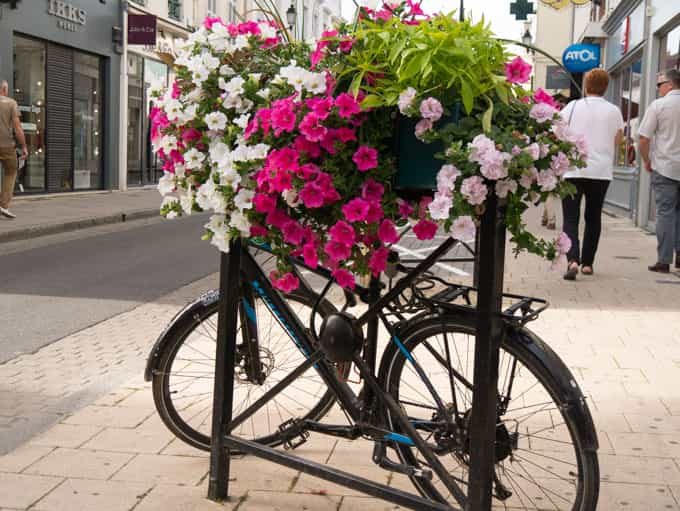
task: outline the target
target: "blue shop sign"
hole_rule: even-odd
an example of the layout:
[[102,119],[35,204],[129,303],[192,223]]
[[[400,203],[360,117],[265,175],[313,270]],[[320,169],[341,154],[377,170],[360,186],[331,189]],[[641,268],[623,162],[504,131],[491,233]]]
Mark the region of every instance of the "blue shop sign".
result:
[[585,72],[591,69],[598,67],[600,63],[600,46],[595,44],[587,44],[582,43],[571,45],[564,50],[562,57],[563,64],[567,70],[573,73],[578,73]]

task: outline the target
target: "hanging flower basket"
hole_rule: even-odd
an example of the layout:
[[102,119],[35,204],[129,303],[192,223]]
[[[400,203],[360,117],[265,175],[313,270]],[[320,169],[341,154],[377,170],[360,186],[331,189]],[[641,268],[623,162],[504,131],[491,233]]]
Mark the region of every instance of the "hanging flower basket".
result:
[[287,264],[290,256],[301,257],[310,267],[327,266],[341,286],[353,288],[356,276],[379,275],[385,268],[390,245],[399,241],[398,228],[410,223],[419,239],[432,239],[440,226],[466,242],[473,236],[477,217],[487,197],[493,193],[507,200],[506,222],[517,251],[527,250],[555,261],[569,250],[567,237],[544,241],[527,232],[521,218],[524,210],[552,195],[565,195],[571,188],[561,177],[570,168],[584,166],[585,142],[571,134],[547,95],[522,89],[531,68],[518,57],[513,59],[485,25],[456,21],[453,15],[424,16],[418,4],[410,0],[374,11],[363,8],[356,22],[327,32],[312,46],[291,40],[279,18],[233,25],[211,17],[189,38],[175,60],[176,80],[168,91],[157,86],[152,92],[156,105],[151,114],[153,146],[165,165],[159,188],[164,197],[161,211],[167,218],[199,211],[213,211],[204,237],[224,252],[233,238],[255,238],[269,244],[278,258],[278,269],[269,277],[283,292],[297,288],[298,282]]

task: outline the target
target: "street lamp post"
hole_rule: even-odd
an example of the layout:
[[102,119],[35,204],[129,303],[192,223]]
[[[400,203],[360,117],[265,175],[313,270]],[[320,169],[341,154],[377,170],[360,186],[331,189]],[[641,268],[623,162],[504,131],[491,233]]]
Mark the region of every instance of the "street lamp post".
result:
[[289,29],[293,29],[294,26],[296,21],[296,15],[297,15],[295,7],[293,3],[291,3],[290,7],[287,9],[286,14],[286,18],[289,28]]

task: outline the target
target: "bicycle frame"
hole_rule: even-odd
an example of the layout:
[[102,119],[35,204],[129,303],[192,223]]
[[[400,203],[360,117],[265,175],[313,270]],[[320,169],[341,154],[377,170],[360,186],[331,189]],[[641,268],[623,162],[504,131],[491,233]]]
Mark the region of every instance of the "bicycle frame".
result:
[[[211,453],[211,470],[209,484],[209,497],[215,500],[225,499],[228,492],[229,448],[237,449],[413,509],[424,510],[453,510],[450,506],[392,488],[248,441],[232,437],[230,431],[267,402],[303,372],[314,366],[353,421],[360,424],[365,406],[373,397],[389,410],[403,433],[388,432],[389,440],[412,444],[462,507],[475,510],[490,509],[494,465],[493,456],[497,392],[498,352],[502,335],[502,319],[500,315],[500,298],[502,294],[502,262],[497,264],[503,253],[504,230],[498,228],[502,221],[494,201],[484,213],[487,235],[482,234],[482,246],[492,243],[489,256],[496,265],[491,278],[480,278],[479,308],[478,337],[475,350],[475,385],[471,423],[479,428],[476,435],[471,437],[471,451],[481,446],[479,460],[475,453],[471,459],[469,492],[467,497],[414,427],[395,400],[381,388],[375,376],[377,333],[382,310],[453,246],[455,241],[449,238],[396,284],[389,292],[379,297],[377,280],[373,280],[368,290],[368,309],[354,322],[360,327],[366,326],[368,335],[364,357],[356,353],[353,360],[364,380],[364,400],[360,401],[345,382],[339,379],[332,365],[326,361],[311,335],[270,283],[251,255],[237,242],[232,243],[230,255],[223,255],[221,277],[222,306],[219,314]],[[240,275],[264,301],[308,358],[296,369],[238,416],[232,419],[234,355],[236,344],[236,319],[240,294],[233,284],[239,281]],[[428,380],[396,336],[390,331],[393,339],[424,380]],[[477,360],[490,364],[485,368]],[[478,500],[484,507],[476,506]],[[485,386],[479,389],[479,381]]]

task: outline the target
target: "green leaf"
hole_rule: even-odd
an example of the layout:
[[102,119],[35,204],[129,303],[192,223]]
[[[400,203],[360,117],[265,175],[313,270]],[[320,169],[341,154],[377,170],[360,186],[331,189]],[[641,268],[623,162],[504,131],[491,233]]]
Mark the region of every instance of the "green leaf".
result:
[[349,90],[352,95],[356,98],[358,95],[359,90],[364,76],[364,71],[362,71],[357,74],[356,74],[351,83]]
[[503,103],[508,104],[509,102],[509,98],[508,91],[507,87],[503,84],[496,83],[495,85],[495,89],[497,94],[499,98]]
[[361,103],[362,108],[374,108],[378,107],[383,106],[385,102],[384,99],[377,95],[373,94],[368,94]]
[[465,79],[461,79],[461,93],[465,109],[468,114],[472,111],[473,106],[474,98],[473,92],[469,84]]
[[492,101],[487,95],[484,96],[488,103],[489,107],[485,112],[482,117],[482,126],[484,131],[488,133],[491,129],[491,123],[494,109],[494,105]]

